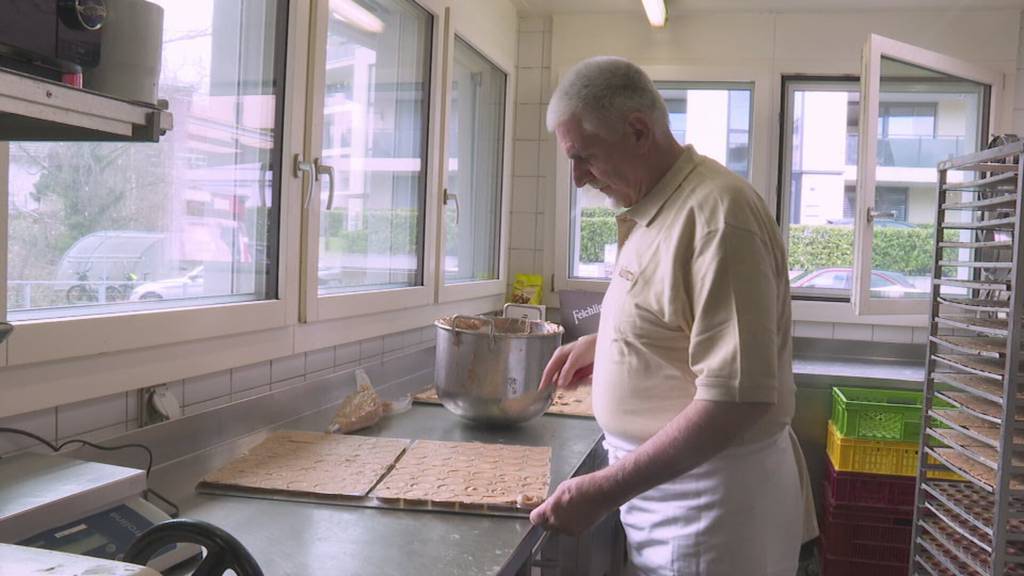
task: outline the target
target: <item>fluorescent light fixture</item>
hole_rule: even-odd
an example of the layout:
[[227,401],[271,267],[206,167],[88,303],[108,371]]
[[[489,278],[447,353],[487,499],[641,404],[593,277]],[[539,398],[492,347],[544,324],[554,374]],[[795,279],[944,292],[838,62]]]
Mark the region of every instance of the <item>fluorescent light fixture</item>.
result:
[[662,27],[666,24],[667,12],[665,0],[642,0],[643,7],[650,24],[653,27]]
[[384,23],[375,15],[368,10],[357,3],[353,0],[330,0],[329,7],[332,16],[340,20],[370,33],[381,33],[384,29]]

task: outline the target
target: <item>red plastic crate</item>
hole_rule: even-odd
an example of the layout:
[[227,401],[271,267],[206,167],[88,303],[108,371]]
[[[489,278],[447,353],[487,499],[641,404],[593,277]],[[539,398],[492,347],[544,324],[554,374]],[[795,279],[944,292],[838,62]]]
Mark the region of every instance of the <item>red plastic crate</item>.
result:
[[826,483],[825,490],[833,502],[838,505],[875,506],[890,508],[907,508],[911,515],[915,500],[915,478],[911,477],[836,471],[830,459],[826,457]]
[[862,560],[857,560],[829,557],[826,552],[823,556],[823,565],[822,576],[906,576],[909,572],[909,563],[896,563],[877,562]]
[[826,488],[821,529],[824,545],[824,554],[837,559],[906,564],[910,562],[910,546],[912,534],[912,509],[892,509],[834,504]]

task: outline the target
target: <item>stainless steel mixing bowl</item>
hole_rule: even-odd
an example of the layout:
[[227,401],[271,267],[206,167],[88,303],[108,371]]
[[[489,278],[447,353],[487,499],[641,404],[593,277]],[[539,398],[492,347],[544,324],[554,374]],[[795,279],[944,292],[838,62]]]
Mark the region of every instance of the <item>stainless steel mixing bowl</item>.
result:
[[464,419],[487,424],[512,424],[527,421],[543,413],[551,403],[554,387],[550,386],[543,391],[538,390],[544,368],[561,341],[564,330],[561,326],[548,322],[506,318],[455,315],[435,321],[437,336],[435,371],[435,383],[438,397],[447,409]]

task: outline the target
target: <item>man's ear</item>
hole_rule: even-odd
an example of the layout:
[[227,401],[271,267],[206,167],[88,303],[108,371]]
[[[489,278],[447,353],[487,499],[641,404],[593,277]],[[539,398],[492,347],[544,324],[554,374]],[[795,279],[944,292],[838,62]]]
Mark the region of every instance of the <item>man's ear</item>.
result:
[[648,118],[644,115],[640,113],[631,113],[627,119],[627,134],[631,141],[636,144],[641,152],[646,152],[653,140],[653,130]]

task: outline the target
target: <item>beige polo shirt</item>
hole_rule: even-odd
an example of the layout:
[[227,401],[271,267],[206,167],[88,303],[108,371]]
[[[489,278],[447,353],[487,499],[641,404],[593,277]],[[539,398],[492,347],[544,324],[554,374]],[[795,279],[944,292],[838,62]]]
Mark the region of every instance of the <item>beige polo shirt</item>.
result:
[[773,410],[739,441],[744,444],[766,439],[783,430],[792,420],[796,398],[791,365],[791,318],[787,260],[779,228],[759,195],[746,181],[687,146],[679,160],[648,194],[618,217],[622,244],[602,306],[593,377],[593,408],[599,424],[608,435],[637,444],[649,439],[694,400],[770,403]]

